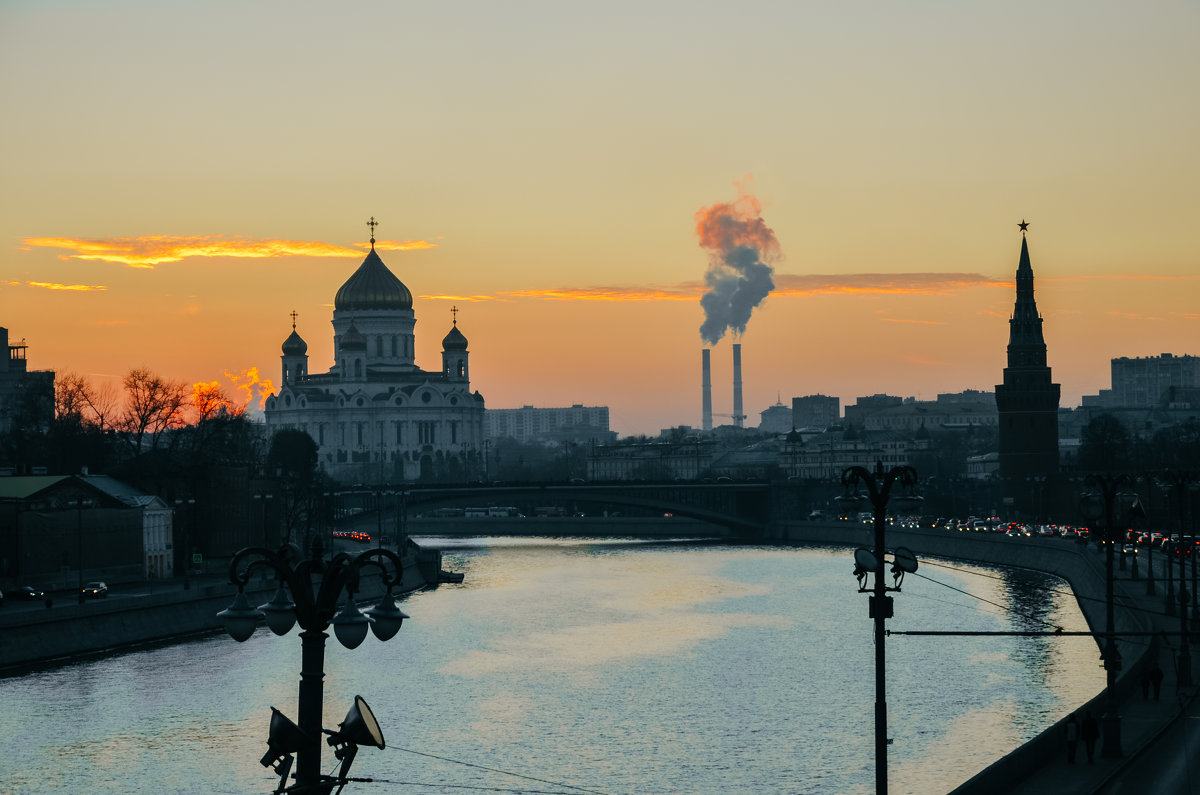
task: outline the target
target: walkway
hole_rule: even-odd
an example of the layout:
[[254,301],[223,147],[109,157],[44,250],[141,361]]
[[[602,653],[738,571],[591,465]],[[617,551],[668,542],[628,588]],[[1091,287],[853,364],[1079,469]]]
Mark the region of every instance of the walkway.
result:
[[[1165,674],[1158,700],[1143,697],[1140,687],[1130,687],[1119,701],[1124,756],[1104,759],[1101,754],[1102,741],[1098,742],[1094,762],[1089,764],[1081,741],[1074,764],[1067,764],[1064,735],[1060,725],[1051,730],[1060,737],[1061,751],[1038,765],[1022,780],[990,782],[996,787],[972,788],[972,792],[989,790],[1017,795],[1040,795],[1044,793],[1094,795],[1200,795],[1200,776],[1192,776],[1192,770],[1200,772],[1200,703],[1197,686],[1179,687],[1176,660],[1179,640],[1177,635],[1159,639],[1158,661]],[[1180,617],[1165,614],[1165,583],[1161,580],[1163,556],[1155,556],[1157,595],[1146,596],[1145,565],[1142,579],[1133,580],[1128,572],[1119,572],[1113,588],[1121,605],[1150,617],[1154,631],[1179,632]],[[1192,644],[1193,672],[1200,671],[1200,647]],[[1103,711],[1102,698],[1089,705],[1098,721]],[[1075,714],[1082,720],[1083,708]]]

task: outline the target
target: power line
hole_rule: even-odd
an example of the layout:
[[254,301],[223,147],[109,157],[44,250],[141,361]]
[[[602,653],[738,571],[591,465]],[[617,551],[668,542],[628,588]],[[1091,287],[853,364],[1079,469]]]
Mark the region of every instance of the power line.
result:
[[460,785],[441,783],[431,783],[393,780],[376,778],[358,779],[356,780],[371,783],[381,783],[414,787],[420,787],[494,792],[517,793],[524,795],[568,795],[565,790],[546,790],[518,789],[469,785]]
[[[564,783],[515,773],[495,768],[423,752],[411,749],[392,746],[392,750],[403,751],[417,755],[438,760],[518,778],[564,788],[574,791],[588,793],[592,795],[607,795],[600,791],[572,785]],[[513,790],[496,790],[500,791],[515,791]],[[452,786],[450,785],[437,785],[441,786]],[[530,790],[520,790],[528,792]]]

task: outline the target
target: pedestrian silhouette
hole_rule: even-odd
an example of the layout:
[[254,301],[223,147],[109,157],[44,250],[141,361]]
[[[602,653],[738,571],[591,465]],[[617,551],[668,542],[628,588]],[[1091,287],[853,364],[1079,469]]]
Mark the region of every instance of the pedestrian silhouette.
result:
[[1153,696],[1155,701],[1159,700],[1161,685],[1164,675],[1162,670],[1156,660],[1152,665],[1149,675],[1153,690]]
[[1067,761],[1070,765],[1075,763],[1075,759],[1077,746],[1080,735],[1080,728],[1074,713],[1070,713],[1065,726],[1067,753]]
[[1099,724],[1088,709],[1085,715],[1081,729],[1082,738],[1084,742],[1087,758],[1089,763],[1094,763],[1094,754],[1096,742],[1099,737]]

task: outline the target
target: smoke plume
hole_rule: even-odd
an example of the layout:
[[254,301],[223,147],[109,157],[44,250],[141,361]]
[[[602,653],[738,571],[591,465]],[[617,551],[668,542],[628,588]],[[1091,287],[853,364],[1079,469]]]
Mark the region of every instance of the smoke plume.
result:
[[735,335],[743,333],[753,310],[774,289],[773,268],[766,261],[776,261],[780,255],[779,245],[774,233],[761,218],[761,203],[744,191],[739,199],[731,203],[718,203],[702,209],[695,214],[700,246],[710,251],[710,264],[705,276],[707,291],[699,300],[706,316],[699,330],[704,341],[714,345],[729,331]]

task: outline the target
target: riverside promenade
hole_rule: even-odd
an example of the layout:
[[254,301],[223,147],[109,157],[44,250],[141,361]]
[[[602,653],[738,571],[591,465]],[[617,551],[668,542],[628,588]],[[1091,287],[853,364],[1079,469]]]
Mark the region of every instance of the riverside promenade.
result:
[[[52,603],[8,601],[0,610],[0,676],[17,673],[30,666],[65,661],[79,656],[103,653],[223,631],[217,612],[229,606],[237,590],[229,583],[227,560],[213,562],[209,573],[191,575],[185,587],[183,578],[121,583],[110,581],[108,598],[79,602],[75,590],[51,593]],[[405,569],[396,596],[437,584],[442,553],[436,549],[423,550],[411,545],[402,554]],[[263,568],[244,589],[253,604],[270,599],[278,585],[272,573]],[[384,593],[376,571],[364,571],[361,577],[359,597],[370,598]],[[370,548],[338,543],[346,552],[357,553]]]
[[[1145,795],[1200,795],[1200,701],[1197,686],[1180,687],[1178,681],[1179,634],[1152,636],[1156,633],[1180,633],[1180,617],[1166,614],[1166,555],[1154,554],[1156,595],[1146,595],[1146,560],[1139,561],[1139,579],[1133,579],[1132,567],[1114,572],[1114,621],[1117,632],[1152,634],[1117,638],[1123,665],[1117,684],[1123,755],[1115,759],[1102,756],[1102,741],[1097,743],[1094,763],[1089,764],[1081,741],[1074,765],[1066,760],[1065,717],[952,791],[951,795]],[[980,564],[1031,569],[1059,576],[1068,581],[1093,632],[1105,631],[1105,559],[1096,547],[1057,537],[1010,538],[1000,534],[950,532],[923,528],[888,528],[888,547],[906,546],[918,555],[966,561]],[[773,539],[792,542],[871,547],[874,539],[869,525],[843,522],[824,523],[796,522],[772,526]],[[1165,674],[1158,699],[1142,697],[1142,676],[1155,661]],[[1088,709],[1098,719],[1106,712],[1104,690],[1075,713],[1080,720]],[[1193,647],[1193,678],[1200,669],[1200,648]]]

